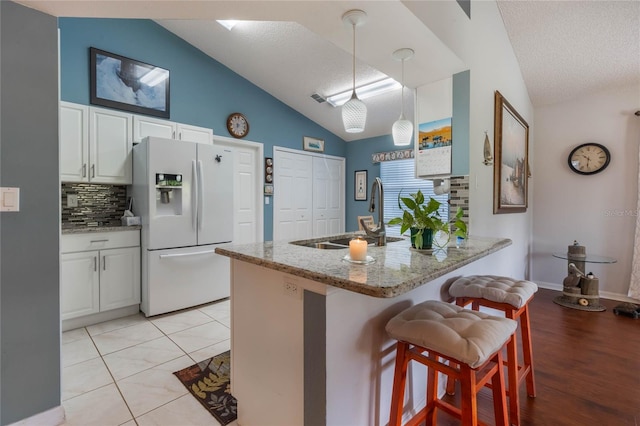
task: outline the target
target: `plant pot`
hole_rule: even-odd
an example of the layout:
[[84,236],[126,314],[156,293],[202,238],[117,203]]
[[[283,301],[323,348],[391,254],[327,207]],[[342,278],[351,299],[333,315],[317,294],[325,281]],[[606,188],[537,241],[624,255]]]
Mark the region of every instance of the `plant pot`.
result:
[[433,229],[422,229],[422,245],[419,247],[417,246],[415,241],[416,239],[416,234],[419,233],[419,229],[415,228],[411,228],[411,241],[412,247],[421,250],[428,250],[432,249],[433,239]]

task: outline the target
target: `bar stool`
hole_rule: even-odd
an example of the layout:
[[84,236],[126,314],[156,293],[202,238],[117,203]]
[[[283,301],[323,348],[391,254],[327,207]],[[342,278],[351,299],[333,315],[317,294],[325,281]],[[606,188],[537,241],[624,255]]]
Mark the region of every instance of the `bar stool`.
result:
[[[502,350],[517,329],[517,322],[506,318],[491,316],[481,312],[464,309],[455,305],[438,301],[426,301],[403,311],[391,319],[385,327],[390,336],[398,341],[389,425],[401,425],[408,363],[413,360],[428,367],[426,407],[416,414],[406,425],[417,425],[424,421],[428,424],[435,425],[438,408],[461,419],[464,426],[478,426],[477,403],[477,393],[491,380],[492,385],[495,419],[496,425],[508,425],[505,385],[502,364]],[[438,398],[438,371],[461,381],[461,407],[456,407]]]
[[[505,312],[505,317],[514,320],[520,320],[520,325],[523,353],[523,365],[519,365],[517,350],[518,346],[516,334],[507,346],[508,391],[511,425],[520,425],[519,394],[519,386],[525,380],[528,397],[535,397],[536,393],[535,386],[532,346],[528,305],[538,288],[535,283],[524,280],[519,280],[507,277],[490,275],[477,275],[475,276],[462,277],[453,282],[449,290],[449,294],[456,299],[456,305],[464,307],[471,303],[473,310],[479,310],[480,305]],[[453,394],[455,383],[451,378],[447,385],[447,393]]]

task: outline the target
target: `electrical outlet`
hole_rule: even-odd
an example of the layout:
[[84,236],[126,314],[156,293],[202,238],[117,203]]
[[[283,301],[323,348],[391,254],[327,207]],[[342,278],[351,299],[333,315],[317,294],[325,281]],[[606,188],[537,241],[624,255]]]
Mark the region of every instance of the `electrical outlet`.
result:
[[285,281],[284,283],[283,281],[283,290],[285,295],[295,298],[299,298],[299,293],[297,284],[294,283],[289,281]]
[[67,194],[67,207],[71,208],[72,207],[78,207],[78,195],[76,194]]

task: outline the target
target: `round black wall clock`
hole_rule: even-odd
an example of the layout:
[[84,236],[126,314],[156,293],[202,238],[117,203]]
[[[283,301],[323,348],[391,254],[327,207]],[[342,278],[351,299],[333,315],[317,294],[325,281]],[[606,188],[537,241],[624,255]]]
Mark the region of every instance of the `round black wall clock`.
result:
[[585,143],[574,148],[570,153],[568,157],[568,165],[573,172],[583,175],[590,175],[598,173],[604,170],[609,165],[611,157],[609,150],[603,145],[596,143]]
[[231,113],[227,119],[227,124],[226,122],[228,132],[235,138],[243,138],[248,134],[249,130],[249,122],[243,114],[239,113]]

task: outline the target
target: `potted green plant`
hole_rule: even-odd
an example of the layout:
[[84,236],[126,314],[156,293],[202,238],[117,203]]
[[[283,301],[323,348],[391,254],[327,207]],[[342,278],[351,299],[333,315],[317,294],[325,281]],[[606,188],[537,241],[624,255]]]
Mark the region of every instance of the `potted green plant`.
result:
[[401,225],[401,234],[404,234],[407,230],[411,230],[411,238],[412,246],[417,249],[432,249],[433,237],[438,231],[448,232],[448,222],[442,220],[438,211],[442,203],[431,197],[426,201],[422,192],[418,189],[417,193],[413,193],[406,197],[401,197],[402,190],[398,196],[398,205],[403,211],[403,216],[394,218],[389,221],[389,225]]
[[458,207],[456,212],[456,216],[453,218],[452,223],[455,228],[455,230],[452,235],[456,237],[456,247],[463,247],[466,243],[468,236],[468,230],[466,222],[462,219],[464,212],[462,208]]

